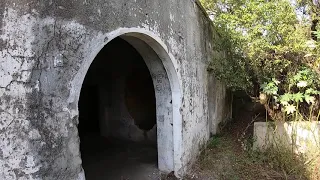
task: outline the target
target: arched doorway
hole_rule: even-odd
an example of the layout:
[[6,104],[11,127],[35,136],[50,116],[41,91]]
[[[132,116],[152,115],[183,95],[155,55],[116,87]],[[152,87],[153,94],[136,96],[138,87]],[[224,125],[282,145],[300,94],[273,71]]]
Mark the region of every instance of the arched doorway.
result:
[[[180,92],[177,83],[177,79],[172,80],[170,77],[175,76],[172,72],[168,74],[168,65],[171,62],[163,62],[169,58],[163,57],[145,40],[141,40],[139,33],[126,33],[110,41],[99,53],[94,60],[89,69],[83,82],[79,104],[79,130],[81,145],[81,153],[83,161],[83,166],[86,174],[91,173],[87,166],[90,162],[85,159],[90,159],[90,152],[96,159],[101,161],[101,155],[99,155],[99,148],[108,148],[120,144],[117,148],[122,147],[122,150],[128,151],[123,145],[133,142],[146,144],[155,147],[156,154],[154,159],[154,163],[158,162],[158,166],[159,170],[166,172],[174,171],[175,166],[174,157],[180,152],[173,149],[179,147],[179,136],[174,142],[174,127],[179,130],[176,124],[180,124],[180,119],[177,115],[179,108]],[[95,171],[106,171],[106,164],[101,164],[98,167],[94,167]],[[149,148],[145,154],[153,152]],[[115,139],[110,138],[122,139],[115,142]],[[118,160],[118,162],[123,162],[123,160]],[[176,116],[176,122],[173,121]],[[152,154],[149,158],[154,157]],[[176,140],[178,144],[174,144]],[[97,145],[101,147],[93,147]]]

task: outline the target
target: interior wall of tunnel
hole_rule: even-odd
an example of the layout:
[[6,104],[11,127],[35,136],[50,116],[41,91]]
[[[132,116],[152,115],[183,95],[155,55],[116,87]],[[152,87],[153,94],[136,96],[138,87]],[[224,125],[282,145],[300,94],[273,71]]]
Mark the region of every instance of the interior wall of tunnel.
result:
[[[99,131],[102,136],[108,137],[113,136],[118,138],[122,138],[134,141],[143,141],[147,140],[157,144],[158,154],[158,169],[164,172],[170,172],[174,170],[174,153],[173,130],[174,104],[176,100],[171,90],[171,86],[167,72],[161,59],[152,47],[143,40],[130,34],[125,34],[110,41],[100,52],[91,64],[86,76],[83,82],[79,100],[79,134],[81,138],[82,129],[90,127]],[[94,123],[90,120],[86,123],[80,118],[87,117],[91,118],[92,112],[98,116],[99,121]],[[91,111],[81,111],[87,102],[91,104],[95,112]],[[145,119],[151,120],[142,125],[136,117],[140,115]],[[129,98],[136,95],[137,92],[138,96],[147,100]],[[136,103],[141,103],[136,106],[133,105]],[[83,101],[87,98],[89,101]],[[86,91],[86,87],[90,87]],[[146,98],[152,96],[153,98]]]
[[[149,44],[139,38],[140,34],[124,34],[121,37],[133,46],[139,53],[143,58],[148,68],[152,78],[155,93],[156,101],[156,110],[157,138],[158,160],[158,169],[164,172],[169,172],[174,171],[174,133],[174,103],[173,98],[176,98],[172,90],[168,74],[169,72],[165,68],[164,64],[166,59],[162,58],[151,48]],[[136,35],[139,37],[134,37]]]
[[116,38],[101,50],[90,67],[83,84],[79,103],[80,117],[79,131],[89,133],[99,132],[103,136],[107,137],[111,136],[136,141],[150,140],[156,143],[156,103],[153,83],[149,70],[140,54],[127,42],[120,38]]

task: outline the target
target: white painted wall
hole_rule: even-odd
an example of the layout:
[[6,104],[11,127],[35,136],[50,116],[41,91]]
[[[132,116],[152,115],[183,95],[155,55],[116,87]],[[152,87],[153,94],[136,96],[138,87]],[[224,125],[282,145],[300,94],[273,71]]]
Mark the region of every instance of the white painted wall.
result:
[[275,148],[280,149],[287,148],[288,150],[292,150],[297,154],[313,155],[320,147],[320,123],[315,121],[311,122],[303,121],[298,121],[294,122],[254,122],[254,137],[253,148],[256,150],[266,151],[269,148]]
[[[210,134],[210,123],[212,133],[216,133],[216,121],[224,119],[222,113],[228,112],[227,106],[219,106],[226,101],[223,84],[218,91],[209,90],[211,80],[207,71],[207,64],[213,56],[218,55],[213,50],[214,41],[219,40],[213,29],[203,13],[193,1],[173,0],[160,0],[141,2],[134,2],[121,0],[103,3],[96,1],[90,3],[79,1],[70,4],[63,1],[57,1],[51,6],[45,3],[37,6],[27,1],[19,1],[13,0],[5,4],[5,12],[0,6],[0,29],[0,101],[0,133],[0,179],[18,179],[17,171],[25,173],[21,178],[28,179],[55,179],[58,174],[60,179],[84,179],[79,149],[79,138],[77,133],[78,115],[78,102],[82,83],[91,63],[102,48],[113,39],[120,36],[124,38],[134,46],[142,55],[151,72],[156,89],[162,89],[156,92],[157,104],[157,110],[159,161],[160,169],[168,172],[173,170],[177,176],[182,176],[194,161],[199,153],[199,149],[206,143]],[[216,110],[211,110],[226,107],[226,111]],[[209,96],[210,93],[219,93],[215,96]],[[126,7],[125,12],[122,7]]]

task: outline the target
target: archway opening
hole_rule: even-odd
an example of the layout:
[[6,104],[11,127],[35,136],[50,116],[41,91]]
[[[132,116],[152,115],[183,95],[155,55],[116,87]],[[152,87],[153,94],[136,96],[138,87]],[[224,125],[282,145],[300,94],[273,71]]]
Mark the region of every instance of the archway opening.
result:
[[[107,44],[99,53],[89,68],[82,86],[79,102],[79,124],[80,148],[83,165],[87,179],[115,179],[128,178],[133,179],[145,176],[157,176],[157,162],[158,158],[157,149],[157,115],[167,112],[159,107],[164,100],[162,93],[170,97],[170,93],[165,93],[168,89],[160,93],[155,91],[155,79],[145,62],[145,58],[130,44],[119,36]],[[166,79],[164,87],[169,83]]]

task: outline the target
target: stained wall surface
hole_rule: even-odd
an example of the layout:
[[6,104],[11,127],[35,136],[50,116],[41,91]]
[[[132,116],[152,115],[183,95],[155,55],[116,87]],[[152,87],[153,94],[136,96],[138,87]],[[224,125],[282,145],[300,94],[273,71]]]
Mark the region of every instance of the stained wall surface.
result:
[[[40,1],[34,0],[5,0],[0,2],[0,179],[84,179],[79,148],[78,123],[78,102],[82,83],[89,67],[101,49],[109,42],[116,37],[127,34],[141,40],[152,48],[158,55],[162,62],[167,74],[164,79],[168,78],[170,85],[170,90],[167,83],[163,87],[160,82],[154,82],[156,96],[160,98],[163,91],[172,93],[171,99],[157,99],[157,122],[161,123],[162,131],[158,131],[158,139],[169,139],[161,146],[168,156],[163,155],[163,162],[173,162],[158,168],[165,171],[174,171],[177,176],[182,176],[188,169],[199,153],[199,149],[206,143],[210,135],[216,133],[218,128],[217,124],[227,118],[230,114],[230,108],[225,87],[207,72],[207,64],[213,57],[222,54],[214,49],[215,42],[219,41],[219,37],[214,31],[208,19],[198,3],[191,0],[155,0],[151,1],[133,0],[72,0],[68,1],[60,0],[53,1],[49,0]],[[152,58],[145,58],[146,64],[151,70]],[[163,112],[169,108],[174,109],[165,115],[158,116],[158,112]],[[162,79],[157,77],[158,73],[151,73],[153,79]],[[140,48],[139,53],[143,52],[147,48]]]

